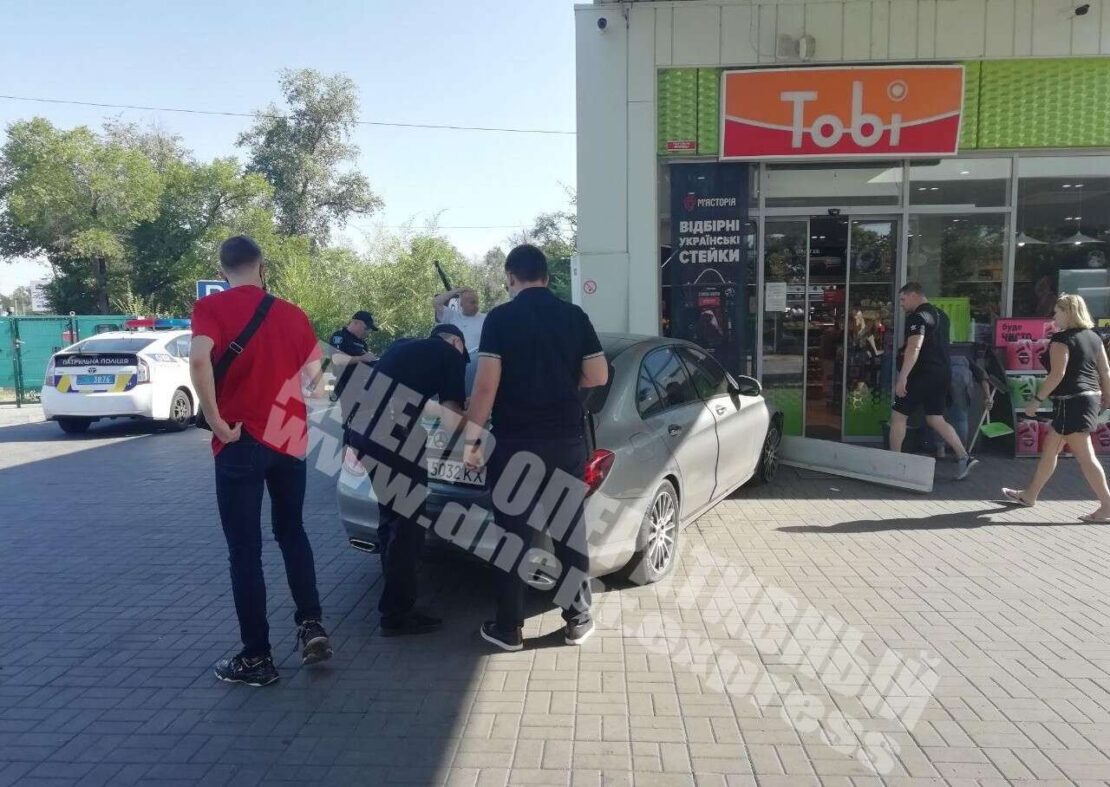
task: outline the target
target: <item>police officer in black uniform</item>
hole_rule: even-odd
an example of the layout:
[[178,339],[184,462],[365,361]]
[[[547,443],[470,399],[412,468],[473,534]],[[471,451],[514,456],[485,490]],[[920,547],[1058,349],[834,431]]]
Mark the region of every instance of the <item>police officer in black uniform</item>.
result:
[[[379,604],[382,635],[391,636],[426,633],[441,627],[441,620],[416,610],[419,559],[428,524],[421,525],[429,477],[423,455],[427,435],[420,422],[421,414],[440,417],[449,432],[457,429],[465,401],[465,369],[469,360],[463,332],[455,325],[437,324],[427,339],[408,339],[395,341],[375,364],[370,379],[365,386],[352,386],[355,409],[348,424],[348,444],[357,451],[373,485],[379,508],[378,540],[383,567],[384,584]],[[406,446],[419,446],[415,456],[406,455]]]
[[[344,398],[343,393],[362,364],[373,364],[378,358],[368,350],[366,341],[369,331],[378,331],[370,311],[360,310],[354,314],[348,325],[335,331],[329,339],[329,343],[334,349],[330,358],[333,371],[338,375],[335,384],[335,388],[331,397],[332,401],[339,401],[343,422],[346,423],[352,411],[352,403],[358,392],[353,392]],[[369,365],[361,369],[360,380],[356,382],[355,388],[360,388],[359,382],[364,383],[369,374]]]
[[339,352],[333,354],[331,359],[334,364],[348,366],[350,360],[372,362],[376,360],[376,356],[367,349],[366,338],[369,332],[378,330],[370,312],[361,310],[354,314],[348,325],[335,331],[328,342]]
[[[564,607],[565,643],[580,646],[595,629],[590,615],[589,556],[582,510],[585,487],[569,522],[556,522],[557,510],[533,517],[545,488],[559,472],[583,480],[587,456],[585,417],[579,389],[605,385],[609,369],[596,333],[584,310],[555,296],[548,288],[548,267],[543,251],[527,243],[512,250],[505,261],[506,284],[513,300],[490,311],[484,322],[479,349],[478,369],[467,414],[465,461],[470,468],[487,464],[496,525],[521,539],[526,550],[533,529],[547,531],[554,543],[555,556],[564,570],[555,601]],[[495,646],[512,651],[523,648],[524,584],[518,565],[508,571],[496,570],[497,618],[482,625],[481,636]],[[524,489],[502,490],[497,487],[503,475],[508,483],[515,476],[504,473],[517,455],[538,457],[543,467],[542,485],[523,512],[518,504]],[[492,452],[483,443],[483,429],[492,411]]]

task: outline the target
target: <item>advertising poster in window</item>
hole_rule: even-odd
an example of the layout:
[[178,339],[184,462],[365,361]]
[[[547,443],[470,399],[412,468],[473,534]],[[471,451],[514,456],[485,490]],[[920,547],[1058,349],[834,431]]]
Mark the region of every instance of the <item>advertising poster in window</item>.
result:
[[671,165],[671,246],[664,260],[661,276],[666,304],[668,335],[693,341],[704,347],[732,374],[751,374],[753,370],[755,293],[754,288],[754,227],[748,219],[748,164],[708,164]]

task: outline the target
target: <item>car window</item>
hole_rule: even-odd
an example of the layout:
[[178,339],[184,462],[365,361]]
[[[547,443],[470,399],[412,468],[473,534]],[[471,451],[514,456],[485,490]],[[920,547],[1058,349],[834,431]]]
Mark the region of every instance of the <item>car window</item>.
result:
[[649,353],[644,359],[642,368],[655,384],[661,400],[659,411],[698,400],[698,396],[683,364],[670,348],[662,348]]
[[191,339],[189,336],[182,336],[168,343],[167,347],[170,353],[179,358],[188,359],[190,355]]
[[133,353],[142,350],[153,342],[154,338],[130,337],[121,337],[117,338],[91,338],[76,345],[74,351],[82,353]]
[[720,395],[727,394],[729,390],[729,381],[725,371],[716,360],[704,352],[690,347],[680,346],[677,351],[686,364],[693,381],[693,385],[701,398],[707,399]]
[[638,380],[636,398],[638,409],[642,417],[648,417],[663,411],[663,401],[658,389],[644,366],[642,366]]

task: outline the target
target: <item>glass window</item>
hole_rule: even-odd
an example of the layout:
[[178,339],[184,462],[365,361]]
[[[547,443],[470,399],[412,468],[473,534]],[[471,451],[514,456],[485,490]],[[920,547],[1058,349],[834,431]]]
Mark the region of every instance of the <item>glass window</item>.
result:
[[120,338],[93,338],[82,342],[73,349],[81,353],[111,353],[116,352],[129,353],[138,352],[152,343],[155,339],[135,337],[124,337]]
[[700,400],[684,367],[672,350],[667,347],[650,353],[643,362],[643,367],[656,385],[661,399],[661,410]]
[[969,215],[911,215],[909,234],[909,251],[907,280],[921,283],[931,301],[948,314],[951,322],[951,338],[953,342],[989,341],[992,321],[1001,314],[1003,269],[1005,258],[1005,216],[989,214]]
[[685,363],[692,378],[694,387],[701,398],[706,399],[729,393],[729,382],[726,372],[715,360],[704,353],[689,347],[679,347],[678,352]]
[[995,159],[951,159],[914,163],[910,166],[910,188],[909,199],[911,205],[941,205],[975,207],[1006,207],[1009,203],[1011,158]]
[[637,405],[639,413],[645,418],[655,415],[663,410],[662,398],[645,366],[641,368],[637,386]]
[[1018,163],[1018,201],[1013,317],[1050,317],[1059,293],[1077,294],[1083,296],[1095,320],[1110,317],[1110,272],[1107,265],[1107,243],[1110,239],[1110,156],[1086,156],[1052,157],[1022,157]]
[[191,342],[191,336],[181,336],[169,343],[168,348],[173,355],[180,358],[187,359],[190,357]]
[[903,167],[900,161],[882,164],[834,165],[770,165],[766,166],[765,203],[766,207],[816,207],[857,205],[882,206],[900,205]]

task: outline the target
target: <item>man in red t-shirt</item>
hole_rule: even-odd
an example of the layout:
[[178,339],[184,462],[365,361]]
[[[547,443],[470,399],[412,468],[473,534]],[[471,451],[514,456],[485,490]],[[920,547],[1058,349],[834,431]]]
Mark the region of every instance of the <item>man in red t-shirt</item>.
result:
[[[304,665],[322,661],[333,654],[323,626],[312,550],[303,526],[302,512],[306,486],[307,414],[303,393],[307,384],[320,391],[320,353],[308,318],[299,307],[275,297],[253,336],[246,342],[236,341],[267,296],[264,283],[265,262],[258,244],[246,236],[235,236],[220,245],[220,264],[231,289],[198,300],[193,310],[190,370],[205,417],[212,429],[218,507],[228,547],[232,588],[244,648],[238,655],[218,662],[214,673],[222,680],[262,687],[279,679],[270,652],[265,586],[261,558],[261,510],[264,487],[271,497],[273,532],[282,552],[289,585],[297,608],[295,616]],[[239,351],[217,387],[214,378],[214,364],[227,352]]]

